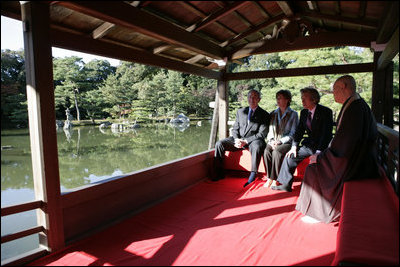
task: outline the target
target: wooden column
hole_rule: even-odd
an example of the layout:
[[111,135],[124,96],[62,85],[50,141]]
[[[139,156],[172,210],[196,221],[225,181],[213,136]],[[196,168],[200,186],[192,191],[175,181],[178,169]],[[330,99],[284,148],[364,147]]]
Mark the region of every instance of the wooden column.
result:
[[61,208],[61,201],[58,156],[55,117],[55,106],[53,80],[53,71],[50,32],[50,14],[49,5],[43,2],[21,1],[21,11],[23,28],[26,74],[29,123],[32,163],[34,187],[36,199],[44,201],[45,205],[45,209],[39,209],[37,213],[38,225],[46,228],[45,233],[40,233],[39,238],[40,244],[45,247],[50,251],[54,251],[65,247],[64,239],[63,216]]
[[218,119],[219,114],[218,109],[219,111],[219,98],[218,89],[216,89],[214,107],[212,121],[211,129],[210,134],[209,144],[208,148],[209,150],[214,148],[215,146],[217,135],[218,125],[219,117]]
[[393,93],[393,62],[391,61],[387,62],[384,66],[379,64],[382,58],[382,53],[378,52],[374,52],[374,62],[376,67],[373,73],[372,105],[372,111],[375,116],[377,123],[381,123],[393,129],[393,110],[394,106]]
[[223,73],[222,77],[218,82],[217,88],[218,92],[219,99],[218,108],[219,115],[218,126],[219,139],[222,139],[228,137],[228,126],[229,108],[228,110],[229,105],[228,100],[229,100],[228,93],[228,83],[225,77],[225,69],[221,71]]
[[374,55],[374,60],[375,70],[373,73],[372,103],[371,108],[377,122],[378,123],[383,123],[383,113],[384,109],[383,106],[384,100],[385,78],[385,74],[384,70],[377,70],[376,66],[379,58],[381,54],[381,52],[375,52]]
[[384,108],[383,114],[384,118],[384,125],[385,125],[393,129],[394,118],[394,108],[393,87],[393,72],[394,68],[393,65],[394,65],[392,60],[385,68],[384,73],[385,71],[385,79],[384,106],[383,104]]

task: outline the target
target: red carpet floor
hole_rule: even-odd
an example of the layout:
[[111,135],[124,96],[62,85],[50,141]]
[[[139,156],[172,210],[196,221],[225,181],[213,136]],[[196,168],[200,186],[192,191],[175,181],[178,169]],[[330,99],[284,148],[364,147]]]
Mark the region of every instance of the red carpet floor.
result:
[[326,225],[322,223],[308,224],[301,221],[302,214],[294,210],[300,189],[301,180],[295,180],[292,193],[271,190],[263,187],[264,182],[260,179],[246,188],[241,187],[248,178],[241,173],[232,175],[218,182],[204,181],[162,203],[92,236],[76,243],[58,253],[52,254],[34,262],[30,265],[84,266],[97,265],[109,266],[114,265],[192,265],[201,266],[222,265],[226,266],[243,265],[308,265],[330,265],[334,257],[338,224],[334,223]]

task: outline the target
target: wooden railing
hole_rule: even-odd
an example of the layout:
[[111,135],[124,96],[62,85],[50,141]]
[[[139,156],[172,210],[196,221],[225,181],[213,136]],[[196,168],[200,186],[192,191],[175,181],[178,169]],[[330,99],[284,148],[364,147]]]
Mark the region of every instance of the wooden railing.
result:
[[378,153],[378,158],[379,162],[385,171],[387,176],[395,190],[396,194],[399,195],[399,132],[396,131],[382,124],[378,123],[377,125],[379,134],[378,139],[377,145]]
[[[1,217],[7,216],[36,209],[40,209],[45,210],[46,206],[44,202],[40,200],[32,201],[17,205],[10,206],[1,208]],[[48,252],[46,248],[39,247],[16,257],[10,258],[0,262],[2,266],[11,265],[22,265],[30,260],[44,255]],[[40,233],[46,233],[46,229],[42,226],[37,226],[31,228],[20,231],[14,233],[3,235],[1,237],[1,244],[8,242],[28,236],[33,234]]]

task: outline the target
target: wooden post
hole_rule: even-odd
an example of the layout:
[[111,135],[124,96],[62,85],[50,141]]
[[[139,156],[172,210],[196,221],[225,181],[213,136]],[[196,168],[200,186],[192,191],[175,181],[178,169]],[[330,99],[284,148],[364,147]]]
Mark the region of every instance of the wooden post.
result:
[[210,136],[208,150],[213,149],[215,146],[217,134],[218,124],[219,119],[218,121],[219,111],[218,113],[219,107],[219,98],[218,89],[216,89],[214,107],[212,121]]
[[[227,137],[228,135],[228,116],[229,108],[228,110],[229,105],[228,100],[229,100],[228,95],[228,84],[225,78],[225,75],[222,75],[222,79],[218,80],[217,91],[218,89],[219,101],[219,109],[218,107],[219,115],[218,127],[219,129],[219,139],[223,139]],[[222,70],[222,73],[225,74],[225,70]]]
[[394,68],[393,65],[394,65],[392,60],[386,67],[384,71],[385,71],[385,85],[384,90],[385,88],[384,97],[384,109],[383,113],[384,119],[384,125],[385,125],[393,129],[394,118],[394,113],[393,109],[394,109],[393,88],[393,72]]
[[45,227],[45,233],[39,233],[39,243],[50,251],[54,251],[65,247],[64,237],[63,218],[61,201],[59,171],[56,128],[55,119],[55,106],[53,80],[53,71],[51,47],[50,32],[50,14],[49,5],[43,2],[25,1],[21,1],[21,12],[23,27],[27,90],[28,110],[33,176],[35,196],[36,200],[42,200],[45,204],[44,210],[38,209],[37,216],[38,225]]
[[393,110],[394,106],[393,93],[393,62],[386,63],[386,65],[380,68],[378,66],[379,59],[383,58],[382,57],[380,52],[374,52],[374,63],[376,67],[373,73],[372,105],[371,109],[376,119],[377,123],[381,123],[393,129]]
[[[383,121],[383,111],[385,84],[385,74],[384,70],[377,70],[377,68],[376,67],[373,73],[373,79],[372,98],[372,102],[371,109],[375,117],[377,123],[382,123]],[[374,55],[374,65],[377,66],[377,63],[379,58],[381,54],[381,52],[375,52]]]

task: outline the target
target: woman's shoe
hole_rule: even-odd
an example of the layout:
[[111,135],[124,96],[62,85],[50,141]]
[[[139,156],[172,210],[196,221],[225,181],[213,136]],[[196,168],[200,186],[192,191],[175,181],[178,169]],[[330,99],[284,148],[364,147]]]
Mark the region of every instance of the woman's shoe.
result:
[[263,186],[263,187],[268,188],[270,187],[274,180],[273,180],[269,178],[268,179],[264,185]]

